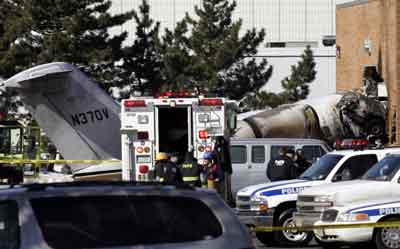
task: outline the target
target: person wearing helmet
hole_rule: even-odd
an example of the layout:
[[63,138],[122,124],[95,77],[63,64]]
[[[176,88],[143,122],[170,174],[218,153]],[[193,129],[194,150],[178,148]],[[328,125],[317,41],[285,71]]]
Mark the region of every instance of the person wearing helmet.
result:
[[220,166],[214,161],[214,156],[212,152],[205,152],[203,155],[203,164],[206,174],[207,184],[207,188],[212,189],[219,190],[218,185],[219,183],[222,179],[222,174]]
[[156,163],[155,168],[156,180],[168,184],[173,184],[171,185],[179,184],[183,183],[182,175],[179,168],[178,168],[176,164],[170,161],[167,154],[163,152],[160,152],[156,154]]

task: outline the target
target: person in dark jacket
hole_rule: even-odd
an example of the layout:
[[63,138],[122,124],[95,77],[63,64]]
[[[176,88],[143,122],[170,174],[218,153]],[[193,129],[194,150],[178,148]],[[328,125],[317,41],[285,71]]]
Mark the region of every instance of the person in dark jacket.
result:
[[230,154],[230,149],[229,140],[227,140],[222,136],[217,137],[213,153],[214,153],[216,162],[220,167],[222,171],[223,175],[223,181],[219,185],[219,189],[218,191],[227,203],[233,206],[235,202],[231,189],[231,182],[232,166]]
[[180,169],[182,173],[184,183],[186,183],[193,186],[201,187],[200,178],[200,172],[201,170],[196,159],[193,156],[193,152],[186,152],[186,154],[183,162],[180,166]]
[[304,156],[303,150],[302,149],[298,149],[297,151],[296,149],[295,162],[297,169],[296,176],[300,176],[311,164]]
[[155,168],[156,180],[157,180],[164,183],[174,185],[183,183],[183,180],[181,172],[178,166],[174,163],[168,160],[168,155],[165,153],[161,152],[156,154],[156,163]]
[[296,170],[293,159],[294,159],[294,154],[295,154],[293,150],[288,150],[285,148],[281,148],[279,152],[279,156],[271,159],[268,164],[266,173],[269,180],[272,181],[278,181],[283,180],[294,179],[296,176]]
[[[49,142],[47,148],[49,155],[50,155],[49,160],[55,160],[57,155],[57,149],[53,143]],[[47,166],[47,171],[52,172],[54,172],[54,163],[49,163]]]

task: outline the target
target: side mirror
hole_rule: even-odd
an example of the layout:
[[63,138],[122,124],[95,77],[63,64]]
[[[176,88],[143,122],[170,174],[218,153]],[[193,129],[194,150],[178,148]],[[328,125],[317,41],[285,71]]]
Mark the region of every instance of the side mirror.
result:
[[342,179],[342,174],[338,173],[340,174],[336,174],[333,178],[332,181],[335,182],[343,180]]

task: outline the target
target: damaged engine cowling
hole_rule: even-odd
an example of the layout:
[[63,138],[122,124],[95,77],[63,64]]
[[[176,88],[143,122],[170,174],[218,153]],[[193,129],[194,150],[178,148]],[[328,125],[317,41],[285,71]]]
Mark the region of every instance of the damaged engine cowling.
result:
[[331,143],[339,138],[366,137],[369,135],[374,135],[380,137],[386,136],[386,111],[384,105],[377,101],[355,92],[349,92],[341,95],[337,94],[316,99],[304,100],[293,104],[283,105],[269,110],[263,111],[239,121],[234,137],[243,138],[304,138],[314,138],[326,140]]
[[349,92],[344,94],[336,106],[339,111],[341,120],[347,137],[366,137],[370,135],[382,138],[386,136],[386,121],[387,113],[386,109],[382,103],[372,98],[368,98],[367,96],[354,92]]

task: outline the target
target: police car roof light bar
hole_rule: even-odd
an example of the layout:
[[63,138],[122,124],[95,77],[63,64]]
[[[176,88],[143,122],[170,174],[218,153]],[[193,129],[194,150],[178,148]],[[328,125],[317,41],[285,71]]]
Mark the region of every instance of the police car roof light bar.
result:
[[336,140],[334,145],[335,149],[339,150],[342,149],[363,149],[363,148],[368,146],[369,144],[368,140],[364,139],[346,139],[342,140]]

